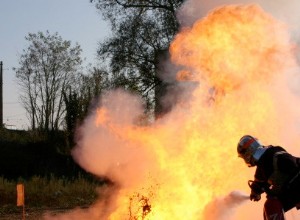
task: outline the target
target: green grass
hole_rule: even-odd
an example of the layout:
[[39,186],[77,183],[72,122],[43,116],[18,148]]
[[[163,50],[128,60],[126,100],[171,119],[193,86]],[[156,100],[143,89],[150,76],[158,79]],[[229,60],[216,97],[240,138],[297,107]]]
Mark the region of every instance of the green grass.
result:
[[0,177],[0,214],[7,214],[20,211],[20,207],[16,207],[17,198],[16,185],[23,182],[25,190],[25,205],[26,209],[56,209],[54,208],[68,209],[76,207],[81,207],[88,206],[94,202],[97,197],[97,193],[96,189],[101,186],[99,182],[88,180],[82,177],[73,180],[69,180],[64,178],[57,178],[53,177],[47,178],[43,178],[36,176],[28,180],[9,181]]

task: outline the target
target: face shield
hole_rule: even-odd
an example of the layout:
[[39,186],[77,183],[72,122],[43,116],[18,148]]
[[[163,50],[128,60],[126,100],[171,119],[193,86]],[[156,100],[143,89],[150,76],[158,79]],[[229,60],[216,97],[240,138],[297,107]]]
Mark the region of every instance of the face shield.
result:
[[249,168],[256,165],[256,163],[264,151],[260,151],[260,153],[256,155],[256,151],[261,148],[261,149],[265,149],[263,147],[256,138],[252,137],[253,136],[246,135],[241,138],[238,144],[237,150],[238,152],[238,156],[242,158]]

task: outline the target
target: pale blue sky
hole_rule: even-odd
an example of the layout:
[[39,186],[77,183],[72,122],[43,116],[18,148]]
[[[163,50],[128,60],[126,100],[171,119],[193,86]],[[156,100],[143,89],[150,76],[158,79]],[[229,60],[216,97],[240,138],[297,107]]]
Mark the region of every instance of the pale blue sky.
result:
[[85,63],[96,63],[96,51],[99,42],[109,35],[109,29],[106,22],[103,21],[101,16],[95,6],[88,0],[0,0],[0,61],[3,61],[3,121],[8,128],[27,129],[29,124],[25,111],[19,101],[19,88],[15,81],[15,72],[11,69],[18,66],[18,59],[23,49],[26,49],[28,45],[25,37],[29,33],[36,33],[40,31],[44,32],[48,30],[52,33],[57,32],[65,40],[70,40],[74,46],[76,42],[83,48],[82,59],[86,58]]

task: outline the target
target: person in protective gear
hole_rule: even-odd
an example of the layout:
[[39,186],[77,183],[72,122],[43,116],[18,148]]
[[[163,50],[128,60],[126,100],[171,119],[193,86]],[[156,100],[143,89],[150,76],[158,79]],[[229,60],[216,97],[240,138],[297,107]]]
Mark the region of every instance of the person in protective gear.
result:
[[249,181],[248,183],[251,189],[250,198],[253,201],[259,201],[261,198],[261,194],[265,192],[268,196],[264,205],[264,220],[285,220],[284,213],[295,207],[298,209],[300,208],[300,158],[294,156],[290,154],[283,148],[279,146],[263,146],[254,136],[246,135],[239,140],[237,148],[238,156],[242,158],[249,167],[257,166],[254,177],[254,181]]

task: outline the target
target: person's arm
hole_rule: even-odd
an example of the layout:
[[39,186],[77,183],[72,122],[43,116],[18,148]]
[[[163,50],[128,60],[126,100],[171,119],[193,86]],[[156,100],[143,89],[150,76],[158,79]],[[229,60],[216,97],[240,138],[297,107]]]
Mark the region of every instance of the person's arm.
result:
[[265,175],[263,170],[259,168],[257,168],[255,173],[255,177],[254,181],[249,181],[249,187],[251,188],[250,199],[251,200],[255,201],[259,201],[261,198],[261,194],[265,192],[269,189],[269,185],[270,186],[265,178]]
[[261,198],[261,194],[265,192],[267,187],[268,187],[268,184],[264,182],[260,182],[260,181],[255,180],[253,181],[249,181],[249,187],[251,188],[250,199],[252,201],[259,201]]

